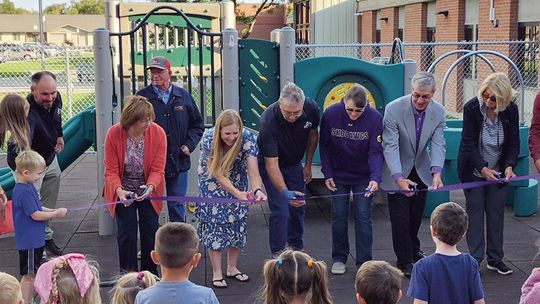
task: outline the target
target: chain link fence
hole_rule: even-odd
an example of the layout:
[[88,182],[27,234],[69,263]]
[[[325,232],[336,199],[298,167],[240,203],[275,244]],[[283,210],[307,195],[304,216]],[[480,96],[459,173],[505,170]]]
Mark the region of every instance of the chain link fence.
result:
[[0,99],[9,94],[18,94],[25,97],[30,91],[30,76],[38,71],[47,70],[55,74],[57,78],[57,88],[63,99],[63,118],[64,122],[88,107],[95,104],[94,69],[93,47],[50,47],[43,48],[35,44],[28,46],[22,45],[0,45]]
[[[477,95],[477,89],[487,75],[494,71],[507,73],[516,91],[516,101],[520,106],[524,123],[530,125],[532,114],[533,100],[538,90],[538,80],[540,69],[540,57],[539,53],[540,41],[495,41],[493,42],[455,42],[403,43],[404,58],[414,60],[417,64],[417,70],[427,70],[434,61],[444,54],[451,51],[462,50],[462,54],[453,54],[440,61],[432,70],[437,80],[437,90],[434,98],[445,105],[449,117],[461,118],[464,103],[473,97]],[[386,64],[398,57],[396,52],[392,53],[392,43],[387,43],[374,44],[316,45],[296,45],[296,60],[325,56],[343,56],[361,59],[380,64]],[[468,51],[479,51],[481,50],[495,51],[505,56],[515,64],[515,68],[503,59],[491,54],[469,57],[461,61],[450,70],[453,63],[463,56]],[[523,86],[519,82],[519,73],[523,79]],[[522,93],[524,104],[520,105]]]

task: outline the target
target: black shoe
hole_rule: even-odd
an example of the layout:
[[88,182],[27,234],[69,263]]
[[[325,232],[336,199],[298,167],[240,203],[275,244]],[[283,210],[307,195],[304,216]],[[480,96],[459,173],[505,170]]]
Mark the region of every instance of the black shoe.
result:
[[402,271],[403,275],[407,278],[410,279],[413,267],[413,264],[409,264],[402,266],[398,266],[398,269]]
[[60,256],[63,254],[62,249],[57,246],[54,241],[55,240],[50,239],[45,241],[45,250],[51,254],[56,256]]
[[420,250],[413,255],[413,259],[415,263],[421,259],[427,256],[422,250]]
[[507,266],[503,261],[493,264],[488,263],[487,265],[487,269],[495,271],[502,275],[508,275],[513,273],[513,270]]

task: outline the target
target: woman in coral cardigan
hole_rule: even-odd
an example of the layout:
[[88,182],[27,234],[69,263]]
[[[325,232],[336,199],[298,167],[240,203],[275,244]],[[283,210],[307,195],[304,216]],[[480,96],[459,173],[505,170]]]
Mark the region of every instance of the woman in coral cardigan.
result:
[[154,249],[155,235],[158,228],[158,216],[162,207],[162,201],[148,200],[148,196],[162,196],[164,189],[164,170],[166,159],[166,135],[162,128],[153,122],[155,118],[153,107],[143,96],[131,96],[126,98],[120,121],[108,130],[105,141],[104,181],[104,198],[108,201],[125,200],[133,197],[134,201],[109,206],[109,210],[112,216],[116,217],[120,267],[121,271],[139,271],[137,259],[137,230],[140,229],[141,253],[141,271],[146,270],[157,275],[157,266],[151,261],[150,252]]

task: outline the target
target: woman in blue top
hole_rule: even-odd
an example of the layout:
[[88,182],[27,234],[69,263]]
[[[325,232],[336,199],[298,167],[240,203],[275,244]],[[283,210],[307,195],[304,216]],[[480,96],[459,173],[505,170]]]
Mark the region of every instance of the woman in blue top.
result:
[[[328,189],[338,196],[332,197],[332,256],[334,263],[331,270],[332,274],[343,274],[349,252],[348,229],[349,201],[349,194],[367,191],[376,192],[380,183],[383,160],[382,139],[382,116],[374,109],[368,106],[366,89],[360,85],[354,84],[348,91],[343,99],[339,103],[329,106],[322,116],[320,134],[320,152],[322,169],[325,179],[325,184]],[[356,266],[360,267],[364,261],[372,260],[372,240],[371,199],[368,192],[366,195],[354,195],[352,201],[355,223],[356,251]]]
[[[262,190],[262,182],[258,169],[257,158],[258,150],[255,136],[244,128],[239,114],[235,111],[230,109],[224,111],[218,116],[215,127],[206,131],[203,135],[198,170],[200,196],[205,197],[215,197],[245,200],[254,198],[258,201],[266,201],[266,196]],[[223,277],[221,266],[221,251],[227,248],[227,277],[243,282],[248,281],[249,277],[237,269],[237,262],[240,251],[246,246],[248,205],[237,203],[224,204],[220,203],[198,204],[195,214],[199,221],[198,232],[201,242],[207,247],[212,265],[213,271],[213,286],[217,288],[224,288],[228,286]],[[250,183],[252,191],[248,190],[248,178]]]

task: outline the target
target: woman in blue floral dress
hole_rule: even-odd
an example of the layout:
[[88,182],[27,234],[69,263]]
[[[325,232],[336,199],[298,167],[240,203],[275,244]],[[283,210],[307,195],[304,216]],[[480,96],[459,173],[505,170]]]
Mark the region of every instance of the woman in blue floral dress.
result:
[[[243,200],[252,199],[259,201],[266,201],[266,196],[262,190],[262,182],[258,169],[257,158],[258,150],[255,136],[244,128],[239,114],[233,110],[225,110],[218,116],[215,127],[206,131],[203,135],[198,170],[200,196],[205,197],[234,198]],[[246,246],[248,205],[239,203],[210,203],[197,205],[195,214],[199,221],[198,226],[198,234],[202,243],[207,247],[213,270],[213,286],[217,288],[226,288],[227,284],[223,277],[221,262],[221,251],[227,248],[227,267],[226,276],[241,282],[249,281],[249,277],[237,269],[237,262],[240,251]],[[248,190],[248,179],[252,189]]]

